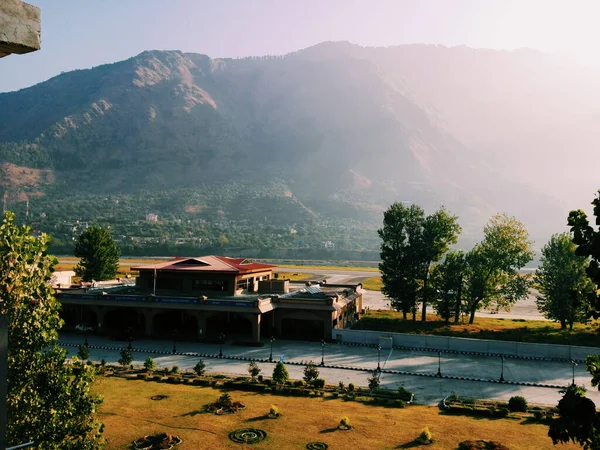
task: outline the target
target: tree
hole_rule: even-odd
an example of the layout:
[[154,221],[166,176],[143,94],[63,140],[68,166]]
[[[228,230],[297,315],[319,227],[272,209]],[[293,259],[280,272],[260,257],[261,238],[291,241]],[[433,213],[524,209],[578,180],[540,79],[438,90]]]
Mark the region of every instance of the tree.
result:
[[319,371],[318,369],[312,360],[308,362],[308,363],[304,369],[304,374],[303,379],[306,383],[308,385],[314,385],[315,381],[318,379],[319,375]]
[[99,281],[113,279],[117,273],[119,265],[120,250],[113,239],[108,230],[97,226],[93,226],[81,233],[75,246],[74,256],[79,257],[80,261],[75,268],[76,275],[81,277],[85,281],[89,281],[94,280]]
[[7,396],[6,400],[8,412],[7,439],[9,447],[33,440],[39,448],[49,449],[86,450],[99,449],[103,447],[102,431],[104,426],[95,419],[94,414],[102,399],[90,392],[94,377],[94,368],[86,365],[75,373],[72,366],[64,364],[68,353],[57,345],[58,331],[64,323],[59,316],[60,303],[55,299],[53,289],[48,285],[56,259],[46,254],[49,238],[44,234],[38,239],[32,235],[29,227],[16,225],[14,213],[7,212],[0,228],[0,313],[8,318]]
[[417,241],[418,247],[417,254],[420,260],[421,274],[419,278],[422,282],[422,286],[420,298],[422,305],[422,313],[421,320],[426,322],[426,309],[429,297],[429,287],[428,282],[432,264],[440,260],[448,250],[450,245],[455,244],[461,231],[461,227],[457,222],[458,216],[452,216],[443,208],[424,218],[422,225],[422,230],[421,239]]
[[461,251],[452,251],[447,253],[443,262],[434,266],[431,275],[431,286],[437,297],[437,302],[433,304],[437,312],[448,324],[452,316],[457,323],[461,312],[462,300],[463,281],[465,268],[465,254]]
[[[573,235],[573,242],[577,245],[576,254],[590,258],[586,273],[596,287],[600,285],[600,189],[596,198],[592,201],[593,209],[593,213],[596,218],[595,222],[598,227],[596,232],[589,223],[586,213],[581,210],[571,211],[568,218],[568,224],[571,228]],[[588,298],[590,306],[590,315],[596,318],[600,318],[600,296],[596,290],[589,294]]]
[[196,374],[198,376],[202,376],[205,374],[206,370],[206,366],[203,360],[199,360],[195,366],[194,366],[193,370]]
[[368,386],[371,392],[375,391],[379,388],[380,384],[380,375],[379,371],[375,370],[374,369],[371,376],[367,378],[368,384]]
[[145,370],[148,372],[151,372],[155,370],[156,366],[155,362],[152,357],[148,357],[145,361],[143,365]]
[[256,377],[260,374],[261,370],[258,366],[255,361],[251,361],[249,364],[248,371],[251,376],[253,382],[254,380],[255,382]]
[[484,230],[484,239],[466,254],[465,287],[467,292],[465,302],[470,314],[470,325],[474,322],[475,312],[482,307],[486,307],[493,303],[499,308],[506,308],[527,295],[530,284],[529,277],[519,274],[519,270],[533,259],[534,253],[527,231],[521,222],[504,214],[497,214],[489,221]]
[[391,307],[402,312],[405,320],[409,311],[413,313],[413,320],[416,320],[416,304],[419,286],[416,280],[422,271],[418,265],[419,257],[417,253],[418,243],[422,233],[422,223],[424,219],[424,212],[419,206],[413,205],[406,207],[401,203],[394,203],[389,209],[384,212],[383,227],[377,231],[382,242],[380,255],[382,262],[378,265],[382,275],[382,293],[390,298]]
[[554,444],[565,443],[572,441],[579,444],[585,449],[594,450],[600,448],[600,437],[598,434],[600,427],[599,417],[593,401],[585,397],[585,388],[573,385],[560,392],[564,394],[557,407],[559,417],[551,420],[548,433]]
[[79,346],[78,353],[78,357],[84,362],[88,360],[90,356],[90,353],[88,347],[84,344],[83,344]]
[[125,347],[121,349],[120,354],[120,358],[117,362],[124,367],[130,366],[133,361],[133,358],[131,350],[130,350],[126,347]]
[[538,310],[543,313],[546,318],[559,321],[563,330],[569,325],[572,330],[573,322],[585,322],[587,318],[589,295],[594,292],[594,287],[592,282],[586,274],[586,269],[588,265],[588,257],[576,255],[576,246],[572,241],[572,235],[564,233],[553,235],[550,240],[542,250],[542,255],[540,267],[536,272],[536,286],[541,295],[537,297]]
[[279,361],[274,368],[272,377],[274,381],[277,385],[281,385],[288,381],[289,379],[289,374],[283,362]]

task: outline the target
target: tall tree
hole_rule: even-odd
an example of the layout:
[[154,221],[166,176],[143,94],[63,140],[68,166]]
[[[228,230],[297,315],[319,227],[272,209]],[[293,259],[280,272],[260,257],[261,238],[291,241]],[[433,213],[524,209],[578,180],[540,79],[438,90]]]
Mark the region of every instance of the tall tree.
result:
[[99,281],[113,279],[118,271],[119,265],[120,250],[108,230],[97,226],[93,226],[82,232],[77,241],[74,252],[74,256],[79,257],[80,261],[75,268],[75,273],[85,281],[95,280]]
[[35,442],[39,448],[49,449],[86,450],[103,448],[103,440],[101,434],[103,427],[95,418],[94,414],[97,406],[101,403],[101,398],[90,393],[94,376],[94,368],[85,365],[74,372],[70,365],[65,364],[67,353],[57,345],[58,331],[63,323],[59,316],[60,305],[54,296],[54,290],[48,285],[56,259],[46,254],[49,239],[45,234],[38,239],[32,235],[29,227],[17,227],[13,213],[7,212],[0,229],[0,313],[9,317],[7,392],[8,422],[7,436],[9,445],[16,445],[30,440]]
[[471,250],[466,256],[465,286],[466,290],[465,302],[470,314],[469,323],[473,324],[476,311],[482,307],[486,307],[493,303],[500,307],[506,308],[527,295],[530,284],[529,277],[519,274],[519,270],[533,259],[534,254],[528,232],[521,222],[504,214],[499,214],[492,217],[484,229],[484,239]]
[[588,296],[594,292],[594,285],[587,275],[588,257],[576,255],[576,246],[572,240],[572,235],[568,233],[554,234],[548,243],[543,247],[540,267],[536,272],[536,286],[541,295],[537,296],[537,304],[539,311],[543,313],[546,318],[560,322],[562,329],[566,329],[568,324],[572,330],[573,322],[586,322],[588,309]]
[[412,319],[416,319],[416,304],[419,287],[417,280],[420,272],[418,249],[422,234],[422,225],[424,218],[424,211],[417,205],[405,206],[401,203],[395,203],[384,212],[383,227],[377,231],[381,239],[381,261],[379,268],[382,274],[382,281],[383,285],[382,292],[390,298],[391,306],[398,311],[402,311],[405,319],[410,311],[414,314]]
[[443,208],[424,218],[421,239],[417,240],[419,248],[416,253],[420,260],[418,265],[421,270],[420,280],[422,281],[422,286],[420,298],[422,305],[422,313],[421,320],[426,322],[426,309],[429,299],[429,295],[430,291],[428,282],[432,264],[438,262],[448,250],[450,245],[455,244],[461,231],[461,227],[457,222],[458,216],[452,216]]
[[[592,202],[593,207],[593,213],[596,218],[595,223],[599,229],[595,231],[589,222],[586,213],[581,210],[575,210],[570,212],[568,219],[568,224],[571,228],[573,235],[573,242],[577,245],[576,254],[590,258],[589,264],[586,270],[587,275],[596,286],[600,286],[600,189],[596,197]],[[596,318],[600,318],[600,296],[596,290],[589,294],[590,311],[590,315]]]
[[463,280],[465,268],[465,254],[461,251],[450,251],[446,256],[444,261],[434,266],[431,276],[431,283],[432,291],[436,294],[437,301],[434,305],[437,313],[448,323],[453,315],[456,323],[460,314],[462,303],[462,294]]

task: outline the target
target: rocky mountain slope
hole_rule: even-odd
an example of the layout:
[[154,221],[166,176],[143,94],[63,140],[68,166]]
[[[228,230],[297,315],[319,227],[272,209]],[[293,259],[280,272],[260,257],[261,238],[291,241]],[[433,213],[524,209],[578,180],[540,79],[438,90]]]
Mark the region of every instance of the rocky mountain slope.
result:
[[[568,163],[574,155],[568,144],[588,134],[599,105],[597,79],[584,71],[571,71],[534,52],[503,52],[429,46],[403,46],[387,48],[365,48],[346,43],[325,43],[281,57],[221,59],[175,51],[147,51],[126,61],[62,74],[34,87],[0,95],[0,162],[9,163],[13,176],[18,167],[46,171],[29,185],[0,180],[13,202],[20,202],[28,192],[35,193],[40,214],[75,195],[103,198],[158,192],[167,196],[168,207],[155,206],[151,212],[166,212],[176,220],[198,218],[210,222],[226,218],[247,223],[263,220],[264,201],[285,203],[285,215],[269,217],[287,228],[310,220],[314,227],[350,221],[373,231],[380,221],[381,211],[393,201],[417,202],[430,210],[443,204],[460,216],[467,241],[475,240],[491,214],[503,210],[523,220],[540,242],[563,227],[567,210],[584,206],[570,203],[557,186],[571,176],[560,168],[580,166]],[[237,194],[236,201],[196,209],[193,201],[180,202],[181,190],[217,185],[225,189],[235,182],[249,187]],[[77,216],[83,220],[108,220],[107,212],[96,207]],[[587,163],[585,186],[592,186],[599,168]],[[579,183],[570,195],[592,197]],[[203,198],[198,203],[220,201]],[[567,138],[551,138],[558,132]]]

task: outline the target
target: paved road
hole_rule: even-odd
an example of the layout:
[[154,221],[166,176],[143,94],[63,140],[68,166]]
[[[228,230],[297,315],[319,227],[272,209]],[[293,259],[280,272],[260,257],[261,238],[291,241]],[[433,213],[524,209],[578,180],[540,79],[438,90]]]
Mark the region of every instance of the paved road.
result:
[[[401,385],[415,393],[419,403],[434,404],[452,392],[469,397],[507,399],[514,395],[523,395],[532,403],[555,405],[561,395],[558,388],[538,387],[424,377],[420,376],[383,373],[381,377],[382,387],[395,388]],[[321,376],[330,384],[353,382],[358,385],[365,386],[370,372],[377,367],[378,357],[377,351],[373,348],[330,344],[325,346],[325,361],[327,365],[360,368],[356,370],[337,368],[320,368]],[[571,383],[573,366],[569,363],[560,362],[504,359],[504,376],[507,381],[514,381],[565,386]],[[442,354],[440,364],[443,375],[447,375],[498,380],[501,370],[501,360],[496,357]],[[438,353],[409,351],[392,349],[380,351],[380,365],[385,370],[397,370],[425,374],[436,374],[438,367]],[[133,342],[135,365],[142,365],[147,356],[152,356],[159,367],[171,367],[176,364],[181,370],[191,370],[200,357],[170,354],[173,345],[171,341],[146,340]],[[310,360],[320,364],[322,354],[320,344],[290,341],[276,341],[273,346],[274,361],[282,356],[286,362],[306,363]],[[104,359],[111,364],[119,360],[119,349],[128,345],[92,335],[89,339],[91,359],[97,361]],[[247,375],[248,362],[204,357],[209,372]],[[224,355],[266,359],[270,353],[269,343],[260,348],[240,347],[225,343],[223,350]],[[176,344],[178,352],[218,355],[219,344],[180,343]],[[590,378],[583,365],[577,365],[575,369],[575,382],[588,388],[588,396],[600,406],[600,393],[590,385]],[[60,342],[72,344],[83,344],[83,336],[76,334],[62,334]],[[288,370],[292,379],[302,379],[303,366],[288,364]],[[275,363],[258,363],[264,374],[271,375]],[[97,349],[93,346],[118,347],[114,350]],[[77,353],[76,347],[66,346],[72,355]],[[147,352],[137,352],[140,348]]]

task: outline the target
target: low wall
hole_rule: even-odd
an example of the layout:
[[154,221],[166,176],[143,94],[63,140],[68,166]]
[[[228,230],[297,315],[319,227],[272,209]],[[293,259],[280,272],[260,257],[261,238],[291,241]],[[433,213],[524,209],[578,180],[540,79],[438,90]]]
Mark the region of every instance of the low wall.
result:
[[344,329],[333,329],[332,334],[332,339],[346,344],[380,345],[384,348],[389,348],[390,344],[394,346],[443,351],[458,352],[467,352],[518,357],[583,360],[587,355],[596,353],[600,354],[600,348],[593,347],[515,342],[513,341],[498,341],[452,337],[371,331]]

